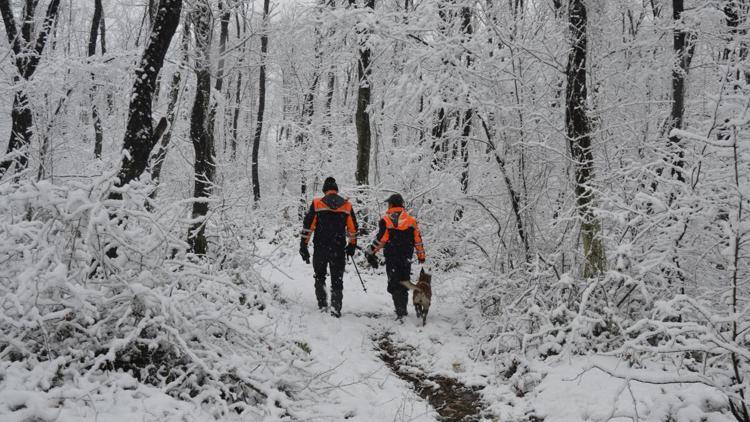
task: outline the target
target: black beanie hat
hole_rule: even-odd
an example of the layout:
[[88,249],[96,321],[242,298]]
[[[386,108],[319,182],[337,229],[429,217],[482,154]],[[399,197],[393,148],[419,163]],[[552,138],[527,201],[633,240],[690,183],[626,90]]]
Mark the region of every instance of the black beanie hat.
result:
[[338,187],[336,181],[333,177],[329,177],[325,179],[322,189],[324,193],[330,190],[333,190],[338,191]]
[[399,207],[403,207],[404,205],[404,200],[403,198],[400,194],[396,193],[388,197],[385,202],[387,202],[390,206]]

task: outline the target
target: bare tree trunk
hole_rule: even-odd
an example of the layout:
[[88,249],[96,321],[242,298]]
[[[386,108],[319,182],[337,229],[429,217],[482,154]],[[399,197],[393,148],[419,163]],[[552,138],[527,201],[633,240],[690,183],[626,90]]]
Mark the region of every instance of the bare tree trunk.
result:
[[[231,157],[234,161],[236,157],[239,135],[238,129],[242,97],[242,66],[241,66],[246,50],[246,42],[243,42],[237,65],[237,76],[234,102],[235,102],[232,119]],[[239,14],[239,10],[235,12],[235,18],[237,35],[237,39],[240,40],[247,32],[247,20],[243,18],[242,32],[240,32]]]
[[166,118],[168,124],[168,128],[164,133],[158,145],[158,149],[153,154],[151,160],[151,177],[153,185],[153,189],[150,195],[151,200],[156,200],[161,172],[163,165],[171,139],[177,114],[177,105],[180,95],[180,87],[182,80],[182,74],[188,67],[189,36],[189,25],[186,21],[183,26],[182,43],[183,56],[180,69],[173,74],[170,90],[168,106]]
[[436,121],[431,129],[433,157],[432,160],[432,166],[434,170],[440,170],[444,169],[446,160],[445,154],[444,135],[448,124],[445,110],[442,106],[436,113]]
[[[158,10],[151,35],[135,74],[134,84],[129,107],[129,113],[123,145],[123,149],[128,152],[123,157],[121,168],[118,174],[117,186],[123,186],[142,175],[147,165],[150,153],[158,139],[155,135],[152,118],[152,103],[157,75],[163,66],[165,56],[178,24],[183,0],[163,0]],[[111,193],[110,198],[121,199],[120,193]]]
[[[369,79],[371,51],[366,45],[366,38],[368,34],[366,32],[360,34],[358,72],[359,83],[357,105],[355,116],[355,121],[357,132],[358,141],[357,150],[357,167],[355,177],[358,185],[367,185],[369,182],[369,171],[371,140],[371,134],[369,114],[367,110],[370,104],[371,92],[371,83]],[[374,11],[375,4],[375,0],[365,0],[365,7],[369,8]]]
[[321,132],[325,136],[329,143],[328,148],[333,147],[333,135],[332,131],[333,121],[332,107],[335,85],[335,74],[333,71],[329,71],[326,91],[325,110],[325,122]]
[[[671,112],[671,125],[670,130],[666,133],[670,133],[672,129],[682,129],[685,104],[685,83],[694,49],[694,44],[683,28],[681,28],[682,22],[682,14],[684,10],[683,0],[673,0],[673,17],[675,26],[673,36],[673,48],[677,58],[678,66],[672,68],[672,94],[673,98]],[[675,155],[671,168],[671,174],[677,178],[681,183],[685,181],[682,171],[684,167],[684,152],[681,145],[679,136],[669,136],[669,143],[672,148]]]
[[263,124],[265,104],[266,80],[266,65],[268,45],[268,32],[269,0],[264,0],[263,25],[263,32],[261,36],[261,57],[259,73],[259,98],[256,123],[256,128],[253,141],[251,170],[252,174],[253,194],[256,205],[260,200],[260,186],[258,170],[258,160]]
[[[99,26],[100,33],[99,37],[100,39],[100,43],[101,55],[105,55],[107,50],[106,49],[106,27],[105,23],[106,21],[105,16],[103,12],[103,7],[100,21]],[[101,0],[97,0],[95,1],[101,2]]]
[[229,24],[231,16],[231,12],[226,7],[223,1],[218,2],[220,14],[220,28],[219,61],[217,69],[216,78],[215,89],[217,93],[221,93],[223,86],[225,60],[224,56],[229,35]]
[[[464,194],[468,193],[469,179],[469,161],[468,140],[471,133],[473,116],[474,112],[472,108],[468,108],[464,113],[462,120],[463,127],[462,132],[462,137],[459,145],[462,164],[462,170],[460,178],[461,189]],[[464,6],[461,10],[461,30],[464,37],[464,42],[468,42],[473,35],[474,31],[472,23],[472,9]],[[470,53],[467,53],[465,65],[468,70],[472,67],[473,59]]]
[[[58,14],[60,0],[52,0],[48,6],[42,26],[33,40],[33,26],[36,19],[34,15],[35,9],[31,4],[26,7],[21,28],[21,34],[19,34],[9,0],[0,0],[0,10],[9,44],[13,53],[18,76],[14,76],[15,85],[18,86],[21,79],[29,80],[36,71],[49,35]],[[0,179],[7,171],[15,163],[18,171],[27,168],[32,132],[33,117],[26,91],[21,87],[16,89],[11,114],[12,123],[7,152],[10,156],[0,162]]]
[[587,62],[587,10],[583,0],[570,0],[569,9],[569,26],[572,44],[569,54],[567,67],[566,112],[565,117],[567,134],[570,150],[574,164],[576,204],[581,221],[581,235],[585,259],[583,277],[591,277],[604,271],[606,266],[606,258],[600,233],[601,229],[600,224],[593,211],[594,201],[594,193],[590,185],[593,180],[593,156],[590,132],[590,124],[586,109],[587,89],[586,84]]
[[516,224],[516,228],[520,239],[523,243],[525,260],[527,262],[531,261],[530,247],[527,233],[524,226],[521,208],[521,201],[520,196],[514,187],[507,172],[505,160],[497,148],[487,123],[480,117],[481,121],[489,146],[493,153],[495,160],[498,165],[503,178],[511,200],[511,205]]
[[188,242],[192,252],[198,255],[205,255],[207,251],[207,241],[205,235],[205,218],[208,213],[209,206],[207,201],[211,193],[215,173],[213,136],[210,119],[211,82],[210,61],[210,51],[212,27],[211,22],[211,9],[207,0],[203,0],[195,5],[193,17],[196,46],[195,71],[197,80],[195,97],[191,116],[190,133],[195,153],[194,175],[194,199],[192,213],[193,224],[188,232]]
[[237,79],[236,84],[235,99],[235,103],[233,112],[232,123],[231,155],[232,159],[236,158],[236,154],[238,143],[238,129],[240,113],[240,109],[242,96],[242,71],[238,69]]
[[[100,115],[96,103],[96,95],[97,89],[93,72],[91,76],[93,82],[90,94],[92,118],[95,136],[94,149],[94,157],[101,158],[103,139],[103,133]],[[90,32],[88,47],[88,58],[93,57],[96,53],[97,36],[99,32],[99,27],[103,19],[103,8],[101,0],[95,0],[94,11]]]
[[221,121],[224,123],[219,130],[215,130],[216,115],[219,106],[218,101],[223,89],[225,60],[224,55],[226,51],[226,45],[229,35],[229,25],[231,16],[231,12],[226,7],[223,1],[219,1],[218,6],[220,17],[219,61],[217,66],[215,88],[216,94],[211,103],[210,116],[209,120],[210,124],[210,129],[213,133],[214,139],[218,138],[223,145],[223,150],[226,151],[226,129],[226,120]]
[[[743,222],[743,203],[745,199],[741,193],[743,189],[740,179],[737,127],[732,127],[734,188],[737,193],[737,215],[732,227],[733,237],[729,243],[732,247],[733,257],[731,265],[732,293],[731,303],[732,309],[732,315],[739,315],[739,304],[738,291],[741,287],[741,277],[738,272],[741,261],[741,248],[744,243],[742,226]],[[729,399],[730,409],[736,420],[746,422],[750,421],[750,412],[746,404],[746,390],[743,384],[743,376],[742,365],[737,353],[733,351],[731,355],[732,367],[734,374],[732,382],[740,399]],[[732,321],[732,341],[736,342],[741,334],[736,319]]]
[[[296,148],[304,147],[308,144],[310,127],[314,113],[314,106],[315,94],[318,89],[319,79],[320,75],[316,73],[313,78],[312,84],[304,97],[302,107],[300,114],[300,121],[298,125],[297,132],[294,143]],[[304,163],[300,168],[300,194],[300,207],[299,209],[300,217],[304,216],[308,202],[305,197],[307,192],[307,183],[304,171]]]

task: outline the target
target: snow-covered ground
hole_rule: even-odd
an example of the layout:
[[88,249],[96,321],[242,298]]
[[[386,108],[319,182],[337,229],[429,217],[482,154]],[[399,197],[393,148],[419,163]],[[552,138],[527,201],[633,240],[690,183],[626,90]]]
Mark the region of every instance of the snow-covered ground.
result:
[[[418,322],[412,308],[405,324],[396,323],[383,269],[373,270],[363,265],[359,266],[368,290],[365,294],[350,261],[347,265],[344,281],[343,316],[339,319],[318,311],[313,288],[312,266],[303,263],[294,250],[261,243],[251,253],[258,258],[257,269],[269,287],[278,286],[277,303],[269,303],[265,311],[275,336],[292,340],[313,359],[305,364],[316,381],[296,388],[310,390],[318,398],[294,415],[295,420],[335,421],[441,421],[437,410],[416,392],[412,384],[396,375],[380,357],[377,340],[384,336],[407,352],[405,370],[431,376],[443,376],[478,389],[483,399],[486,420],[563,422],[640,420],[647,421],[724,422],[732,420],[718,411],[726,406],[722,395],[698,384],[666,386],[623,381],[595,369],[583,372],[592,363],[611,369],[623,368],[625,364],[613,357],[553,357],[544,362],[529,363],[523,374],[507,380],[499,374],[505,371],[489,361],[471,359],[470,351],[476,341],[465,323],[475,318],[462,304],[462,296],[473,279],[467,274],[434,275],[433,284],[433,304],[425,328]],[[93,374],[75,381],[57,379],[57,363],[41,362],[34,366],[6,361],[0,363],[0,422],[51,421],[208,421],[217,418],[189,401],[182,401],[165,394],[156,388],[139,383],[127,373]],[[262,420],[284,420],[284,414],[267,414]],[[521,395],[516,384],[528,383],[531,387]]]
[[715,411],[725,405],[721,394],[699,385],[651,385],[620,380],[597,370],[583,372],[583,368],[594,362],[604,367],[614,368],[625,365],[610,357],[566,357],[532,365],[532,377],[538,378],[538,385],[524,397],[517,397],[508,382],[498,376],[499,370],[489,363],[471,359],[469,351],[474,340],[466,328],[467,312],[462,306],[462,295],[471,279],[469,275],[436,276],[433,280],[433,303],[426,327],[419,324],[411,308],[409,317],[403,325],[396,323],[383,269],[373,271],[360,263],[360,271],[368,290],[364,293],[352,264],[348,262],[344,279],[343,317],[339,319],[318,312],[313,289],[312,267],[303,263],[296,253],[277,250],[262,244],[257,254],[267,258],[260,272],[266,279],[279,285],[288,302],[288,324],[281,324],[279,334],[291,336],[308,344],[321,373],[330,373],[334,402],[321,404],[311,412],[335,420],[347,415],[356,420],[369,421],[436,420],[436,413],[426,402],[417,396],[409,383],[396,377],[379,358],[374,338],[388,332],[393,340],[414,348],[413,362],[416,368],[429,374],[454,378],[467,385],[480,387],[486,406],[497,420],[543,420],[549,422],[628,420],[661,421],[732,421],[729,417]]
[[320,403],[311,413],[322,416],[325,420],[336,420],[345,415],[356,420],[433,421],[438,414],[415,393],[410,384],[394,375],[378,356],[374,339],[379,334],[390,332],[403,336],[426,339],[431,342],[442,342],[446,347],[438,353],[425,353],[426,357],[432,360],[461,362],[460,345],[453,342],[451,337],[444,337],[454,325],[454,321],[440,310],[440,305],[435,305],[426,328],[418,327],[412,310],[409,321],[402,325],[396,322],[390,295],[386,291],[385,275],[365,268],[359,268],[368,290],[364,292],[350,261],[347,266],[344,278],[344,295],[341,319],[318,311],[314,293],[312,266],[305,264],[296,253],[281,255],[263,245],[258,252],[262,256],[266,256],[273,265],[267,264],[262,267],[261,274],[270,281],[278,284],[287,301],[286,323],[279,323],[279,335],[289,336],[308,345],[321,374],[330,374],[330,386],[334,400],[328,403]]

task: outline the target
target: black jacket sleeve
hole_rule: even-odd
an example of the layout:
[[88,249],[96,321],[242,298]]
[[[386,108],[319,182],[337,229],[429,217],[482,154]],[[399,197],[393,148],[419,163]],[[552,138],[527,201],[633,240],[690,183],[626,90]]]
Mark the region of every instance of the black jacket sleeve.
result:
[[315,212],[314,205],[311,203],[310,207],[303,220],[303,226],[301,234],[301,243],[307,245],[311,238],[315,228],[316,218],[317,217]]

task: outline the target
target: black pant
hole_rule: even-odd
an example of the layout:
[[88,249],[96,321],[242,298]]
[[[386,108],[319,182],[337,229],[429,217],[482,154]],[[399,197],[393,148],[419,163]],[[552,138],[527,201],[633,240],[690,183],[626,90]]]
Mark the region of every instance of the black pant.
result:
[[330,267],[331,279],[331,305],[337,312],[341,310],[343,294],[343,277],[345,265],[345,251],[344,246],[332,246],[325,244],[316,244],[314,249],[313,258],[313,267],[315,274],[315,290],[318,306],[322,308],[327,306],[325,283],[328,267]]
[[410,280],[411,274],[411,263],[408,259],[388,257],[387,255],[386,260],[386,271],[388,279],[388,284],[387,291],[391,294],[397,316],[407,316],[408,293],[408,289],[401,284],[401,281],[405,281]]

